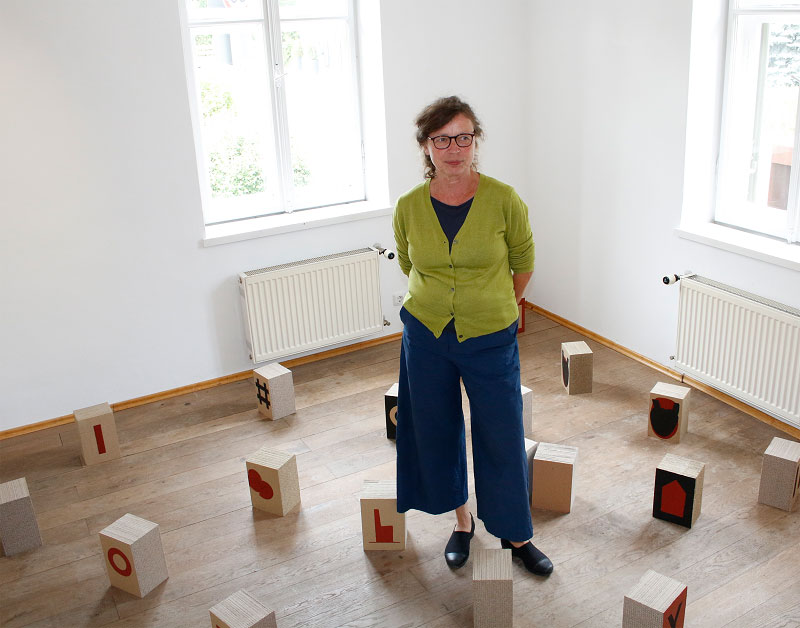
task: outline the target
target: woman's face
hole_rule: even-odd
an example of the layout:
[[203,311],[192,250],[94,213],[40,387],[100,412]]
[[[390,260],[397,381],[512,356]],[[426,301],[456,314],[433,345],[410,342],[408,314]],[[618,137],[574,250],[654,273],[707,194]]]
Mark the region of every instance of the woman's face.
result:
[[[467,176],[471,173],[472,165],[475,155],[475,138],[469,147],[459,147],[453,138],[450,143],[449,147],[445,149],[436,149],[429,138],[424,147],[424,151],[431,159],[436,169],[436,176],[454,177]],[[442,135],[453,136],[461,134],[474,132],[474,125],[468,117],[459,112],[449,123],[431,133],[429,137],[434,137]]]

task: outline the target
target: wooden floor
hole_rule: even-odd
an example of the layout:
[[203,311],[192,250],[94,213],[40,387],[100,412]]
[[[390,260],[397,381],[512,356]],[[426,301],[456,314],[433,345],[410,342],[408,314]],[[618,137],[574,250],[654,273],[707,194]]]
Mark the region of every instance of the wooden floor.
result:
[[[0,559],[0,626],[75,627],[209,626],[208,608],[242,587],[276,610],[279,627],[471,627],[471,563],[454,573],[446,567],[442,554],[454,522],[448,514],[436,517],[413,511],[407,516],[408,542],[406,552],[362,552],[358,494],[365,479],[388,479],[394,476],[395,445],[385,437],[383,395],[398,376],[398,341],[294,368],[298,413],[275,422],[261,420],[255,409],[255,390],[251,382],[239,382],[116,413],[123,459],[82,468],[74,424],[0,441],[0,482],[26,476],[46,545],[38,550]],[[649,568],[688,584],[687,627],[800,627],[800,512],[789,513],[756,503],[762,453],[778,431],[695,390],[692,394],[689,434],[677,446],[646,437],[648,392],[663,375],[594,342],[594,392],[568,397],[560,385],[560,342],[583,339],[575,333],[529,312],[526,332],[520,336],[522,382],[534,392],[534,439],[579,447],[574,510],[565,516],[534,510],[535,542],[552,558],[556,571],[547,579],[536,578],[514,565],[514,626],[621,626],[623,597]],[[97,532],[127,511],[160,524],[170,578],[142,600],[108,587]],[[251,510],[243,458],[264,444],[297,454],[303,508],[281,519]],[[691,530],[652,518],[653,470],[667,451],[707,463],[701,516]],[[473,547],[500,547],[478,521]]]

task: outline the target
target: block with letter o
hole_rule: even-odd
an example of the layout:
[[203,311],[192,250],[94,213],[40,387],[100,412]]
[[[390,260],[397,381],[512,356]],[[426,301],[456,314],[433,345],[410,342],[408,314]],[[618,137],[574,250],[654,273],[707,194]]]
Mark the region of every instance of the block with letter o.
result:
[[99,532],[101,546],[110,584],[133,595],[142,598],[168,578],[167,568],[158,524],[146,520],[131,514],[127,514]]

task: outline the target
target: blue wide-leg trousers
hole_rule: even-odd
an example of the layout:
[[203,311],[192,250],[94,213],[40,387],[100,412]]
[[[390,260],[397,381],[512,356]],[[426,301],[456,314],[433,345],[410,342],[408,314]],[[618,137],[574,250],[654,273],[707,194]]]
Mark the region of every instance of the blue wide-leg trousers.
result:
[[398,512],[416,509],[432,514],[449,512],[466,503],[468,496],[466,444],[460,382],[464,383],[470,406],[473,464],[478,516],[492,535],[521,543],[533,537],[528,497],[528,474],[523,431],[519,357],[515,323],[506,329],[459,343],[453,331],[445,330],[439,338],[403,308],[400,317],[404,323],[398,393],[397,428],[397,480]]

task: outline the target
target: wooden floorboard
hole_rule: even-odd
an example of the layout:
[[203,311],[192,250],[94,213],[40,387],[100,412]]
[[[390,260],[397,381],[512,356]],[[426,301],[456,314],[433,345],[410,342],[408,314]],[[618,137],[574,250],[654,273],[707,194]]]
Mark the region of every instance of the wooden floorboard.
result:
[[[240,381],[116,412],[122,459],[83,468],[74,423],[0,441],[0,482],[26,476],[44,539],[44,547],[13,557],[0,557],[0,625],[5,627],[208,626],[208,608],[242,587],[275,609],[280,627],[402,627],[453,628],[472,625],[471,564],[451,572],[441,556],[453,524],[452,517],[408,513],[408,545],[404,552],[362,552],[359,495],[364,480],[394,477],[395,445],[385,437],[383,398],[399,370],[399,340],[293,368],[297,413],[276,421],[264,421],[256,411],[253,383]],[[623,597],[649,568],[688,584],[687,627],[800,627],[800,512],[788,513],[756,503],[762,454],[777,430],[703,393],[692,391],[688,434],[678,445],[647,438],[646,417],[650,389],[667,376],[537,314],[528,312],[525,332],[519,336],[522,383],[534,391],[534,439],[579,447],[573,511],[566,515],[533,510],[535,541],[554,561],[556,570],[548,579],[534,577],[514,565],[514,626],[585,627],[621,626]],[[170,578],[142,600],[107,585],[97,533],[127,511],[159,523]],[[707,463],[701,516],[690,530],[652,518],[653,469],[667,452]],[[302,505],[283,518],[252,510],[243,459],[264,443],[297,455]],[[560,384],[560,344],[585,339],[595,353],[593,393],[568,396]],[[478,520],[472,548],[500,546]],[[470,508],[477,509],[470,480]]]

